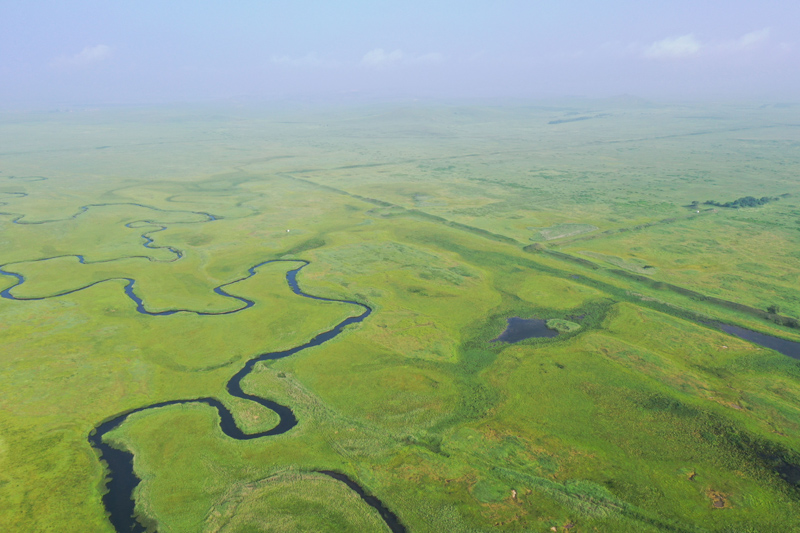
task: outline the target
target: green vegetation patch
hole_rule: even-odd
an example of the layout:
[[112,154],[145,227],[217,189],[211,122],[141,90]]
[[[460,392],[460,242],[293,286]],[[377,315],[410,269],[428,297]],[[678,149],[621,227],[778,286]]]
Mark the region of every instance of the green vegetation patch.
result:
[[558,331],[560,333],[571,333],[579,330],[581,327],[580,325],[574,322],[562,319],[551,319],[546,321],[546,326],[551,329]]
[[[603,110],[429,105],[377,112],[377,106],[302,112],[217,109],[208,115],[165,108],[46,114],[0,123],[5,146],[0,185],[0,263],[26,279],[9,294],[45,300],[0,300],[0,530],[14,531],[111,531],[102,500],[106,468],[86,439],[95,425],[120,413],[168,400],[214,397],[230,408],[237,424],[246,431],[267,430],[278,421],[275,413],[255,402],[231,398],[225,384],[248,360],[258,354],[297,347],[361,310],[351,305],[304,298],[289,290],[285,274],[302,262],[265,264],[249,279],[230,284],[260,262],[281,257],[308,261],[296,280],[305,294],[365,302],[373,313],[329,341],[282,359],[258,363],[241,382],[244,391],[289,407],[299,422],[285,434],[239,441],[223,434],[217,410],[197,403],[142,410],[108,434],[107,442],[131,451],[140,482],[134,495],[137,515],[161,531],[381,531],[384,522],[345,485],[315,472],[342,471],[396,514],[409,531],[612,531],[616,533],[791,531],[800,528],[800,362],[704,326],[703,319],[727,320],[764,331],[792,333],[764,320],[800,317],[800,207],[785,198],[764,209],[734,209],[766,203],[746,196],[752,190],[797,193],[796,110],[703,107],[727,120],[699,123],[681,106],[616,113],[606,121],[575,121]],[[511,344],[491,342],[512,317],[544,317],[563,334]],[[134,291],[151,311],[187,310],[159,317],[138,314],[121,278],[135,279]],[[685,212],[693,197],[740,199],[701,207]],[[246,304],[248,310],[216,316],[185,311],[228,312]],[[88,158],[84,146],[114,146]],[[0,289],[17,284],[17,276],[1,276]],[[574,121],[561,127],[546,125],[550,119]]]
[[322,474],[296,471],[283,471],[260,481],[236,487],[227,498],[213,507],[206,523],[209,530],[225,533],[240,533],[261,531],[306,532],[312,531],[375,532],[390,531],[377,512],[362,501],[355,492],[342,483]]
[[656,272],[656,268],[645,261],[637,258],[624,259],[620,257],[597,252],[585,251],[581,251],[580,253],[587,256],[604,261],[623,269],[640,274],[653,274]]
[[[781,199],[778,197],[765,197],[757,198],[750,196],[745,196],[729,202],[722,203],[712,200],[708,200],[703,203],[706,205],[711,205],[719,207],[730,208],[758,207]],[[692,205],[696,205],[694,202]]]
[[536,241],[543,240],[548,241],[588,233],[597,230],[598,227],[590,224],[570,223],[564,223],[540,229],[536,235],[531,240]]
[[480,503],[492,503],[500,501],[511,496],[511,489],[504,484],[498,483],[492,480],[479,480],[472,488],[472,494]]

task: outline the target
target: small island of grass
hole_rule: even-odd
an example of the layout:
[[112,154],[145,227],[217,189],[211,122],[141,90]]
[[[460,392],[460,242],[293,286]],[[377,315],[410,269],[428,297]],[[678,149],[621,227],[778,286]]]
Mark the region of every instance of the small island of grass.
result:
[[551,319],[546,321],[547,328],[555,330],[561,333],[570,333],[579,330],[581,326],[577,323],[561,319]]

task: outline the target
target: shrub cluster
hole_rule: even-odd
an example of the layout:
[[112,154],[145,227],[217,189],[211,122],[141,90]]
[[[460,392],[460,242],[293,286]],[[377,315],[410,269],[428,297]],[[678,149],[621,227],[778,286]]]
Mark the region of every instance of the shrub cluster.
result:
[[[708,200],[703,203],[706,205],[711,205],[719,207],[730,208],[753,207],[757,207],[771,202],[778,201],[780,197],[766,197],[756,198],[752,196],[746,196],[731,202],[722,203],[712,200]],[[693,202],[692,206],[696,206],[698,202]]]

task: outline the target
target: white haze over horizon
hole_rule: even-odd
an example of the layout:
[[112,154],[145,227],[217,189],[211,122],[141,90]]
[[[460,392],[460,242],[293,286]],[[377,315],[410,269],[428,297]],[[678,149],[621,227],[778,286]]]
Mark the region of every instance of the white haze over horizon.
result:
[[628,94],[657,99],[693,99],[797,101],[800,94],[800,1],[675,1],[649,2],[618,0],[603,2],[461,1],[419,2],[352,1],[242,2],[193,1],[33,1],[4,3],[0,20],[0,107],[23,105],[197,102],[236,99],[510,98],[529,99],[567,95],[601,97]]

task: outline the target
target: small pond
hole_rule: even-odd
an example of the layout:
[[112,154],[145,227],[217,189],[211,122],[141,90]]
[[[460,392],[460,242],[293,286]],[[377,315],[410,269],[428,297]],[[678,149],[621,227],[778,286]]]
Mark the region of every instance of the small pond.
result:
[[530,338],[551,338],[559,335],[558,331],[548,328],[544,319],[525,319],[517,317],[512,317],[507,319],[507,328],[495,339],[491,342],[500,341],[510,343],[515,343]]

